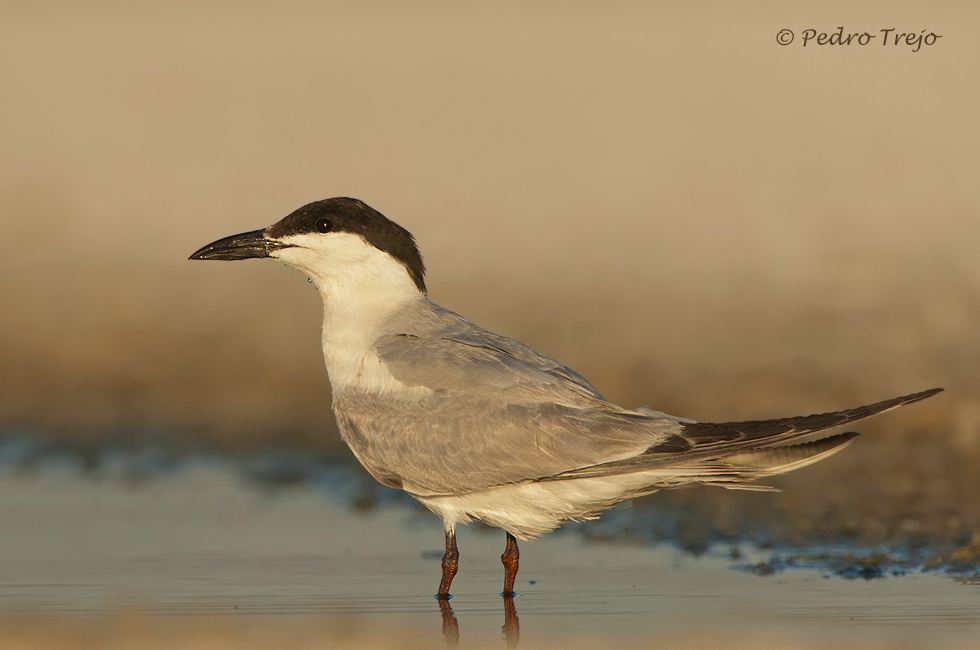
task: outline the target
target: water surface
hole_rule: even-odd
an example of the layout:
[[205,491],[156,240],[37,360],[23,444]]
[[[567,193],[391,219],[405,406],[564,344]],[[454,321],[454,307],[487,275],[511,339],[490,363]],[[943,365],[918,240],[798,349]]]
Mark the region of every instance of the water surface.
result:
[[[307,483],[280,489],[261,488],[219,463],[201,463],[133,484],[117,477],[91,479],[70,470],[8,471],[0,476],[0,625],[29,618],[91,620],[122,612],[163,620],[170,629],[204,617],[228,617],[245,627],[275,620],[330,621],[316,636],[336,634],[334,627],[390,631],[392,642],[442,643],[443,624],[458,628],[462,646],[516,644],[518,627],[521,648],[611,641],[641,646],[651,638],[709,642],[713,639],[779,639],[783,645],[829,644],[868,647],[959,647],[980,636],[980,589],[938,573],[915,572],[876,580],[846,580],[820,569],[793,569],[765,577],[732,568],[771,556],[745,547],[737,563],[719,551],[697,558],[670,546],[588,541],[573,527],[521,545],[521,569],[510,616],[501,597],[503,535],[498,531],[471,527],[459,531],[460,571],[454,583],[451,608],[442,610],[432,595],[439,580],[442,531],[435,517],[400,499],[365,512]],[[510,623],[508,642],[501,628]]]

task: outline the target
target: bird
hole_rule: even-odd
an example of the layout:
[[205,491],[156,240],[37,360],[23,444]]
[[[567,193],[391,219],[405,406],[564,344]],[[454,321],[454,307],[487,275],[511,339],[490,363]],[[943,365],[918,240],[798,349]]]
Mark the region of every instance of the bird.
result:
[[323,302],[322,346],[339,432],[362,465],[381,484],[407,492],[442,519],[446,537],[437,599],[447,600],[458,565],[456,526],[478,520],[505,531],[503,597],[512,599],[519,562],[518,540],[534,539],[569,521],[589,519],[620,502],[664,489],[700,484],[739,489],[772,490],[753,481],[804,467],[838,452],[859,434],[848,432],[820,437],[820,432],[933,396],[941,387],[832,413],[760,421],[703,423],[642,407],[629,410],[610,403],[579,373],[521,343],[486,330],[428,300],[423,259],[412,234],[360,200],[338,196],[306,204],[268,227],[216,240],[193,253],[190,260],[238,260],[271,257],[303,272],[316,285]]

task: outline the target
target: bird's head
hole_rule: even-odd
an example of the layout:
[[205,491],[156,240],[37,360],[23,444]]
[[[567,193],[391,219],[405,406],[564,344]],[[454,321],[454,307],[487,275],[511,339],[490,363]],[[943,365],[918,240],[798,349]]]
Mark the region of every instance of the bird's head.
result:
[[359,200],[348,198],[331,198],[307,204],[269,227],[220,239],[201,248],[190,256],[190,260],[236,260],[268,257],[278,259],[303,271],[324,291],[351,290],[364,285],[394,286],[405,284],[407,290],[425,294],[423,260],[411,233]]

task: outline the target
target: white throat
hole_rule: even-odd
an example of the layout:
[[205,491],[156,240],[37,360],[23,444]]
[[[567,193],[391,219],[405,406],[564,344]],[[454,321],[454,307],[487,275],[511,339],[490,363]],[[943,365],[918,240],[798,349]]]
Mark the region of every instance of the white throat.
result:
[[373,247],[358,235],[347,233],[334,233],[326,236],[300,235],[282,239],[296,246],[278,251],[277,258],[307,274],[316,285],[322,297],[324,308],[322,339],[323,352],[329,377],[335,392],[355,382],[363,358],[378,338],[387,333],[386,324],[390,315],[408,302],[426,299],[411,278],[405,266],[390,255]]

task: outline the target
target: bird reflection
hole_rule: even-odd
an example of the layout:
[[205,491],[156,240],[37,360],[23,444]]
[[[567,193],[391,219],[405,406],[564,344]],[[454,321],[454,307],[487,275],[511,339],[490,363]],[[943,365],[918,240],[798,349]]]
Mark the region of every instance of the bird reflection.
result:
[[507,644],[507,648],[516,648],[520,637],[519,620],[516,612],[516,608],[513,595],[504,596],[504,623],[502,630]]
[[459,641],[459,631],[458,622],[453,611],[448,599],[440,598],[438,601],[442,616],[442,630],[445,640],[447,648],[451,650],[457,648]]
[[[504,623],[502,627],[503,635],[508,649],[517,648],[520,636],[519,621],[513,595],[503,597],[504,609]],[[452,650],[458,647],[460,635],[458,621],[448,599],[438,599],[440,609],[442,617],[442,630],[447,649]]]

